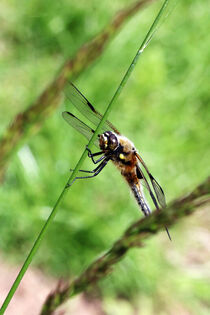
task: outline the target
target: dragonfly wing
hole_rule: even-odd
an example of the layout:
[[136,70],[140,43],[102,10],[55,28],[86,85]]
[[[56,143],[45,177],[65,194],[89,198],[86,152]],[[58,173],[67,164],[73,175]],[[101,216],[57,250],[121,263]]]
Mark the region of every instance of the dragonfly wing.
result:
[[[90,121],[95,125],[97,126],[102,118],[102,116],[82,94],[72,83],[68,83],[65,88],[65,93],[67,97],[78,110]],[[108,121],[106,121],[103,127],[103,131],[113,130],[115,133],[120,134],[118,130]]]
[[[94,130],[87,125],[71,113],[66,111],[62,113],[63,118],[67,121],[69,125],[70,125],[79,132],[83,135],[84,135],[89,141],[92,136],[94,132]],[[99,147],[98,138],[95,142],[95,144],[98,148]]]
[[157,201],[154,195],[146,178],[142,170],[138,164],[136,167],[137,177],[141,180],[142,184],[149,192],[151,198],[157,210],[159,209]]
[[162,208],[166,207],[166,205],[165,196],[162,188],[161,187],[149,171],[145,163],[138,153],[136,153],[136,155],[138,159],[143,166],[147,173],[150,179],[152,185],[155,192],[155,194],[159,203]]
[[152,185],[154,189],[156,195],[159,203],[163,208],[166,207],[166,202],[164,193],[162,188],[161,187],[151,174],[149,176],[151,180]]
[[[144,174],[139,165],[137,165],[136,169],[137,173],[137,177],[142,181],[143,186],[147,188],[155,206],[158,211],[159,209],[159,207],[157,202],[158,199],[158,201],[161,206],[162,207],[166,207],[166,205],[164,193],[161,187],[148,171],[146,168],[145,168],[149,176],[153,187],[157,198],[157,200],[156,199]],[[166,225],[165,228],[165,229],[170,240],[172,240],[168,229]]]

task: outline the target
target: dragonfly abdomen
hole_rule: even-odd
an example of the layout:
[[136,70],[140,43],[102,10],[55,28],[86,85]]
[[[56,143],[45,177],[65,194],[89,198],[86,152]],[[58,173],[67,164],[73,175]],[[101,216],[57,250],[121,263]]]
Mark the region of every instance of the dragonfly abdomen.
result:
[[150,214],[151,212],[149,207],[146,202],[140,189],[139,185],[134,184],[129,186],[131,187],[131,188],[135,198],[137,202],[145,216],[151,215]]

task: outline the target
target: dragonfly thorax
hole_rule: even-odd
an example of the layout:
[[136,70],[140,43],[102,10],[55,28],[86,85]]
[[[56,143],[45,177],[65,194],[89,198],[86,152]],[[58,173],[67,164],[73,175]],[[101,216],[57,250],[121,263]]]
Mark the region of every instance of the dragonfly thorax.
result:
[[119,142],[117,137],[114,132],[108,131],[107,131],[100,135],[99,141],[99,145],[102,150],[107,151],[113,151],[119,146]]

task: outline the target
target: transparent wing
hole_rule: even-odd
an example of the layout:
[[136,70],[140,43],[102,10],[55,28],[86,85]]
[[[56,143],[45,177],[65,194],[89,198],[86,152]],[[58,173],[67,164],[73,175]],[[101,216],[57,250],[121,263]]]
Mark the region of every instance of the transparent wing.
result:
[[[137,175],[140,180],[142,180],[142,182],[143,186],[147,188],[155,206],[158,211],[159,209],[159,207],[157,201],[158,199],[158,201],[162,208],[166,207],[166,205],[164,193],[161,187],[154,178],[149,172],[144,162],[139,155],[136,152],[136,155],[144,167],[149,176],[151,182],[155,192],[155,194],[157,198],[157,200],[154,195],[146,178],[144,174],[139,165],[137,165]],[[165,228],[165,229],[170,240],[172,240],[168,229],[166,225]],[[143,161],[143,163],[141,162]]]
[[146,178],[142,170],[138,164],[136,167],[137,175],[137,177],[141,180],[141,184],[148,190],[151,198],[157,210],[159,209],[159,207],[156,199],[154,195]]
[[[92,136],[94,132],[94,130],[87,125],[71,113],[66,111],[62,113],[63,118],[67,121],[69,125],[70,125],[79,132],[83,135],[84,135],[89,141]],[[99,147],[98,138],[94,143],[97,147]]]
[[150,179],[156,195],[159,203],[163,208],[167,206],[166,205],[165,196],[162,188],[161,187],[151,174],[149,174]]
[[[95,109],[92,105],[82,94],[72,83],[68,83],[65,88],[65,93],[67,97],[76,108],[90,121],[95,125],[97,126],[102,118],[102,115],[97,111]],[[118,130],[108,121],[106,121],[102,129],[104,131],[113,130],[115,133],[120,134]]]
[[[154,190],[156,196],[159,203],[162,208],[166,207],[165,195],[164,194],[163,190],[156,180],[154,178],[150,172],[149,171],[145,163],[138,153],[136,153],[136,155],[138,159],[145,169],[149,177]],[[144,178],[146,179],[145,176]],[[148,185],[149,187],[149,184]]]

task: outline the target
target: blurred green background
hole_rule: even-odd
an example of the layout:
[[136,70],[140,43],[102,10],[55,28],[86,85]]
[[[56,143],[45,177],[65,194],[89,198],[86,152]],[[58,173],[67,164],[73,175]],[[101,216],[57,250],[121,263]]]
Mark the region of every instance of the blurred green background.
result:
[[[139,62],[109,117],[119,130],[133,141],[153,174],[163,186],[168,202],[190,191],[210,174],[209,155],[210,151],[209,130],[210,115],[209,111],[210,37],[209,1],[186,0],[177,2],[176,8],[161,27]],[[101,2],[94,0],[70,1],[10,1],[2,0],[0,4],[0,129],[1,135],[15,115],[29,106],[52,80],[66,59],[73,55],[81,45],[99,33],[117,11],[132,2],[123,0]],[[210,244],[210,215],[208,209],[204,209],[170,229],[173,240],[170,244],[165,231],[147,241],[144,248],[132,250],[114,269],[113,273],[99,283],[97,290],[103,301],[104,310],[109,314],[133,314],[134,309],[143,314],[210,314],[210,308]],[[25,142],[11,160],[4,185],[0,189],[0,249],[6,259],[15,263],[22,263],[57,199],[69,176],[69,169],[74,167],[84,149],[86,140],[63,121],[61,114],[64,109],[73,110],[64,102],[44,124],[40,132]],[[89,180],[77,181],[67,195],[35,258],[34,264],[47,273],[59,277],[79,275],[91,261],[108,249],[130,224],[142,216],[119,172],[110,163],[99,177]],[[147,7],[130,20],[110,44],[102,56],[80,75],[74,83],[89,100],[102,112],[111,98],[160,6],[159,1]],[[92,169],[91,164],[87,159],[83,168]]]

